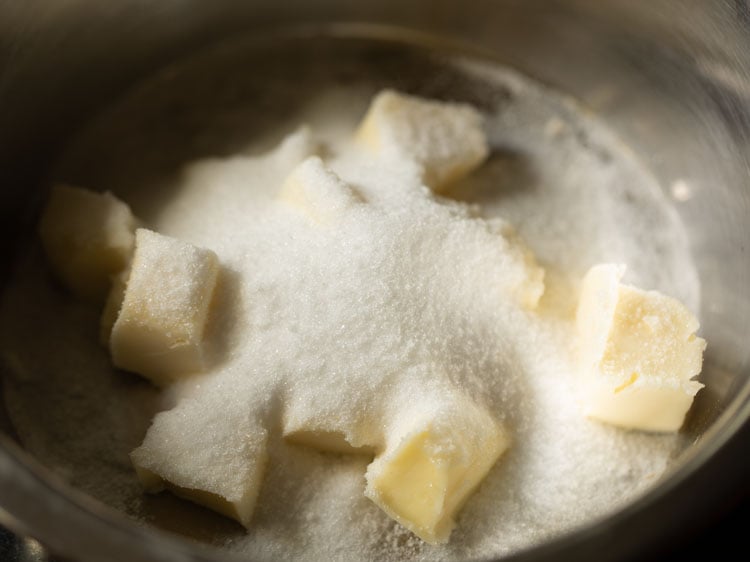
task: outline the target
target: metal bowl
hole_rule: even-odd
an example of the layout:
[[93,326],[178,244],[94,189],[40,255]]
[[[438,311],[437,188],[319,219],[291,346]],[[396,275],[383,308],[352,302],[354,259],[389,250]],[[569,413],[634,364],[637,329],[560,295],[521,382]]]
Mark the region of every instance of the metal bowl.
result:
[[[716,2],[656,0],[652,2],[523,0],[458,2],[417,0],[365,2],[291,0],[287,2],[218,0],[147,3],[130,0],[104,3],[91,0],[0,3],[0,209],[2,220],[0,284],[5,280],[22,242],[32,236],[46,175],[59,151],[80,125],[133,84],[158,69],[227,36],[304,25],[309,29],[329,30],[337,26],[402,35],[428,36],[479,50],[571,96],[609,125],[651,170],[667,192],[676,185],[689,186],[690,196],[676,207],[687,229],[702,288],[701,332],[710,343],[701,379],[707,386],[696,401],[684,431],[692,441],[666,480],[618,513],[512,557],[516,560],[637,560],[671,551],[690,535],[721,519],[728,508],[747,500],[750,469],[750,347],[745,343],[750,324],[750,261],[744,251],[750,237],[750,7],[744,0]],[[0,406],[0,522],[19,534],[36,538],[49,550],[79,561],[226,560],[227,555],[154,529],[138,525],[72,488],[22,450]]]

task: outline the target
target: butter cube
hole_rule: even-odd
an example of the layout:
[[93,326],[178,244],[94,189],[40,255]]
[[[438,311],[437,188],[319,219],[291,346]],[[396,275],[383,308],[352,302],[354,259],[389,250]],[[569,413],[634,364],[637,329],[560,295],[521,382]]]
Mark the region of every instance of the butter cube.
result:
[[352,445],[352,439],[343,431],[339,431],[324,429],[301,429],[297,430],[292,430],[284,433],[285,440],[291,443],[306,446],[320,451],[344,454],[373,454],[374,448],[370,445]]
[[326,224],[333,222],[342,213],[363,201],[360,195],[350,186],[343,181],[315,155],[304,160],[293,170],[284,183],[279,194],[279,198],[286,203],[293,206],[302,211],[317,223]]
[[321,147],[320,143],[314,138],[310,126],[303,125],[283,139],[281,143],[272,151],[269,156],[272,161],[281,168],[288,170],[302,162],[305,158],[315,155],[320,151]]
[[581,362],[586,388],[585,406],[588,417],[621,427],[651,431],[676,431],[680,428],[696,394],[704,385],[691,379],[700,373],[706,341],[694,335],[700,326],[694,315],[679,301],[655,291],[645,291],[620,283],[625,266],[603,264],[592,267],[584,278],[577,314],[577,327]]
[[368,466],[366,495],[389,515],[425,541],[431,543],[445,543],[454,527],[454,517],[508,446],[509,440],[503,428],[484,410],[466,398],[458,398],[450,402],[426,409],[401,425],[401,429],[388,437],[385,450]]
[[520,254],[527,273],[527,282],[522,284],[517,288],[516,293],[518,299],[523,307],[529,310],[536,309],[545,290],[545,270],[538,263],[535,256],[527,246],[520,240],[514,242],[515,246],[514,251]]
[[287,442],[307,446],[321,451],[348,454],[373,454],[377,444],[382,443],[382,431],[379,424],[366,414],[367,408],[363,405],[356,414],[352,415],[340,411],[334,412],[322,410],[316,404],[291,402],[289,402],[283,416],[283,437]]
[[502,237],[508,251],[513,257],[515,261],[522,266],[516,270],[521,274],[517,277],[512,275],[510,267],[506,270],[508,279],[515,279],[511,287],[511,292],[524,308],[531,310],[536,309],[545,290],[545,271],[538,263],[534,254],[510,224],[499,218],[492,218],[485,222],[490,231]]
[[51,266],[60,279],[78,296],[93,301],[103,300],[110,285],[110,277],[126,267],[132,255],[136,222],[129,207],[110,193],[99,193],[75,187],[56,185],[52,189],[39,224],[39,233],[44,250]]
[[128,280],[130,275],[130,267],[113,276],[112,275],[110,292],[107,297],[100,319],[100,343],[109,347],[111,333],[120,311],[124,298]]
[[145,491],[155,493],[166,489],[178,496],[204,506],[249,527],[267,462],[267,430],[243,408],[216,408],[213,401],[184,400],[175,409],[157,414],[141,446],[131,452],[131,460]]
[[158,385],[164,385],[182,376],[202,371],[205,367],[203,335],[218,274],[218,261],[214,252],[144,229],[137,229],[136,234],[136,245],[130,273],[118,317],[113,326],[109,343],[114,366],[143,375]]
[[488,148],[480,114],[468,104],[437,102],[403,94],[387,89],[375,97],[357,132],[357,141],[376,154],[398,159],[408,158],[422,168],[424,182],[435,191],[439,191],[467,174],[480,165],[488,155]]

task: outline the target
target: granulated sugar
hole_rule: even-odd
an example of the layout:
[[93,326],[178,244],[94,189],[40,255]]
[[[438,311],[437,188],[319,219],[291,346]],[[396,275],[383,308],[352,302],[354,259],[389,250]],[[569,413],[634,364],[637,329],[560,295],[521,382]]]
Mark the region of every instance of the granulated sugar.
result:
[[[278,128],[245,135],[254,152],[195,159],[196,146],[166,149],[160,160],[150,153],[167,134],[134,118],[177,99],[188,109],[205,102],[200,93],[186,94],[174,85],[201,74],[189,65],[128,98],[79,139],[60,166],[61,179],[116,192],[151,229],[215,251],[223,268],[208,334],[211,356],[209,371],[161,394],[131,375],[114,371],[98,341],[98,312],[76,302],[50,279],[38,249],[23,260],[2,301],[2,358],[13,375],[4,381],[9,413],[25,448],[76,486],[131,516],[259,560],[461,560],[502,555],[526,548],[612,512],[657,481],[683,446],[679,436],[627,432],[584,419],[577,400],[572,318],[580,277],[594,262],[627,262],[632,283],[673,295],[697,310],[699,291],[683,228],[655,181],[616,139],[572,104],[510,72],[474,62],[442,60],[442,72],[506,93],[481,102],[492,153],[483,167],[439,197],[420,187],[410,167],[378,167],[350,147],[353,130],[380,84],[363,79],[332,87],[328,74],[289,112],[280,112]],[[381,431],[401,409],[418,408],[458,387],[505,425],[513,442],[460,513],[448,545],[428,546],[385,515],[363,495],[367,456],[325,454],[281,440],[281,420],[289,413],[359,428],[366,417]],[[140,444],[153,414],[181,402],[190,406],[183,438],[198,430],[202,440],[222,440],[222,420],[253,419],[268,429],[268,468],[249,530],[170,496],[144,497],[126,455]],[[344,205],[322,224],[276,198],[288,173],[312,151],[358,192],[358,204]],[[509,224],[546,269],[545,292],[536,313],[518,305],[518,293],[533,283]],[[195,127],[208,138],[218,138],[232,108]],[[220,471],[234,470],[231,446]],[[259,149],[287,136],[280,148],[266,153]],[[267,70],[270,91],[284,80]]]

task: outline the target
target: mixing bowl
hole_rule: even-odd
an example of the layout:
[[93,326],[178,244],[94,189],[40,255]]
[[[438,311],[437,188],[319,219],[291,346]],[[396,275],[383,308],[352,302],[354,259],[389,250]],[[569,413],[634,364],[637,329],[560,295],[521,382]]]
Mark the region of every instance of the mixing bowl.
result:
[[[750,238],[750,5],[745,0],[628,2],[624,0],[475,0],[468,2],[415,0],[352,2],[342,0],[236,1],[170,0],[166,2],[67,0],[32,2],[0,1],[0,212],[2,216],[0,283],[6,281],[15,259],[32,236],[51,166],[72,135],[115,98],[157,70],[226,37],[267,35],[274,30],[297,30],[308,35],[350,35],[385,41],[416,41],[491,58],[571,96],[614,131],[656,177],[686,226],[701,285],[701,333],[709,343],[700,380],[705,384],[682,430],[691,444],[680,454],[668,476],[650,491],[615,514],[513,556],[514,560],[638,560],[670,551],[691,535],[722,519],[728,509],[746,499],[750,477],[750,347],[746,343],[750,319],[750,261],[745,251]],[[133,522],[73,488],[23,450],[4,410],[0,405],[0,522],[19,534],[37,539],[48,549],[77,561],[226,560],[227,556],[206,546]],[[6,369],[13,350],[3,349],[2,369]]]

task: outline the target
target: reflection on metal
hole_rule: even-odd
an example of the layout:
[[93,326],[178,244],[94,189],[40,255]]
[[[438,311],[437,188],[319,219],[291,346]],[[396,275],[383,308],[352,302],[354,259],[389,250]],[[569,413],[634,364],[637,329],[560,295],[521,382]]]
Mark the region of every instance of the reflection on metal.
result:
[[18,558],[19,562],[43,562],[48,560],[47,554],[41,544],[33,538],[23,538],[19,544],[19,556]]
[[0,526],[0,559],[4,562],[47,562],[50,560],[45,550],[39,542],[30,538],[20,538]]

